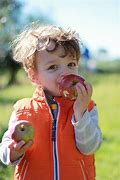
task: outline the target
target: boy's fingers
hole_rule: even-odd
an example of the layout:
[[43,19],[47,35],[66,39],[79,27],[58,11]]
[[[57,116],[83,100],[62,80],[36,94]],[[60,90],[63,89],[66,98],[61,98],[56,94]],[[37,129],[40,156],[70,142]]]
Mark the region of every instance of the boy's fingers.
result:
[[23,148],[26,149],[27,149],[31,146],[33,145],[33,141],[31,139],[29,142],[25,144]]
[[23,141],[21,141],[16,144],[14,144],[14,150],[19,152],[20,153],[24,153],[33,143],[33,141],[29,141],[27,144],[26,142],[22,140]]
[[14,144],[14,148],[17,150],[19,150],[21,148],[23,148],[21,147],[25,145],[25,141],[21,140],[20,142]]
[[79,82],[76,86],[76,88],[78,92],[79,95],[86,96],[87,94],[87,92],[84,86],[85,85],[83,85],[80,83]]
[[9,148],[20,149],[25,143],[23,140],[19,142],[15,142],[14,139],[9,146]]
[[8,147],[11,148],[13,148],[15,143],[14,139],[9,145]]
[[20,150],[23,152],[24,152],[33,145],[33,141],[32,140],[30,141],[29,142],[22,146]]
[[91,97],[93,90],[92,85],[86,81],[84,83],[86,87],[88,95],[90,95]]

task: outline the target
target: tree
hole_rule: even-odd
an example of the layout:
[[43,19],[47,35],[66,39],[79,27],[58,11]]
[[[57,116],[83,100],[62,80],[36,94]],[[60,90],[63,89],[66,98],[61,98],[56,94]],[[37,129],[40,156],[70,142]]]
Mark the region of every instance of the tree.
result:
[[20,65],[15,63],[12,58],[11,54],[10,43],[13,39],[15,35],[16,34],[17,34],[20,28],[20,24],[21,24],[19,17],[21,10],[22,4],[19,2],[15,0],[1,0],[0,3],[1,10],[0,11],[0,68],[1,66],[0,71],[2,71],[7,68],[10,72],[10,78],[8,82],[8,86],[9,85],[14,82],[15,82],[16,77],[16,73],[17,71],[20,67]]
[[14,0],[1,0],[0,3],[0,32],[1,32],[0,35],[0,49],[1,49],[5,52],[7,52],[9,49],[9,42],[13,40],[14,35],[19,31],[20,27],[20,20],[19,16],[21,12],[22,3],[21,5],[18,1]]
[[39,13],[34,15],[32,14],[28,14],[26,18],[23,19],[22,13],[22,8],[24,4],[21,4],[19,1],[15,0],[0,0],[0,68],[0,73],[5,69],[7,68],[9,70],[10,74],[10,78],[7,85],[14,84],[12,83],[16,82],[16,75],[17,71],[21,68],[20,64],[16,63],[12,58],[10,46],[10,42],[14,39],[15,35],[21,30],[21,26],[22,27],[29,23],[33,21],[38,20],[42,23],[47,24],[52,22],[49,17],[48,19],[45,14],[41,13],[41,14]]

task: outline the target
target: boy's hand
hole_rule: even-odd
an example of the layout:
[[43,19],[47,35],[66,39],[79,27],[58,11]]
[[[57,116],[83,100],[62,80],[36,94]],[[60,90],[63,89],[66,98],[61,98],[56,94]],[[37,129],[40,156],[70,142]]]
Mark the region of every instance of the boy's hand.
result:
[[87,109],[91,99],[92,93],[93,92],[92,85],[86,81],[84,83],[86,87],[86,90],[85,88],[81,83],[77,83],[76,86],[77,91],[78,95],[77,99],[75,100],[74,105],[73,107],[76,121],[77,121],[82,117],[84,113]]
[[24,155],[25,152],[32,146],[33,142],[31,139],[28,143],[24,143],[26,142],[22,140],[17,143],[13,141],[9,146],[10,150],[10,161],[13,162],[17,160],[23,155]]

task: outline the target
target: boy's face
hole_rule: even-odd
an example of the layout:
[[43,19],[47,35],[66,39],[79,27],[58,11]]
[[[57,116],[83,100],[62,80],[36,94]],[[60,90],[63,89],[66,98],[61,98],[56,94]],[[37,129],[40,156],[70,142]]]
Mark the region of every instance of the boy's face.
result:
[[59,83],[61,79],[64,75],[73,74],[78,74],[78,63],[76,59],[72,56],[69,53],[67,56],[63,57],[61,57],[62,54],[63,56],[65,52],[63,48],[61,47],[59,47],[56,51],[52,52],[47,52],[46,50],[40,51],[42,52],[37,52],[36,56],[36,60],[37,78],[38,79],[37,83],[42,85],[43,89],[45,89],[49,91],[53,96],[60,96],[59,89]]

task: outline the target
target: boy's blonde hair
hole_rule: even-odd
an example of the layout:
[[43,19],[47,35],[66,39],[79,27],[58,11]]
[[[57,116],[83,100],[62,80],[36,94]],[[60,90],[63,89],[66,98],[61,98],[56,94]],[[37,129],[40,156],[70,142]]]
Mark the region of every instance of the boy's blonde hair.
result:
[[[79,61],[80,57],[80,51],[79,40],[78,36],[75,31],[69,30],[71,29],[65,30],[62,29],[62,28],[51,25],[42,26],[42,25],[33,23],[33,24],[26,28],[18,37],[13,43],[13,57],[15,61],[22,63],[25,70],[28,71],[28,69],[33,68],[34,70],[35,66],[35,55],[36,51],[47,50],[48,52],[52,52],[56,50],[56,48],[60,45],[62,45],[66,53],[65,54],[66,56],[69,52],[70,53],[74,56],[75,55],[76,60]],[[52,43],[52,47],[51,45]]]

